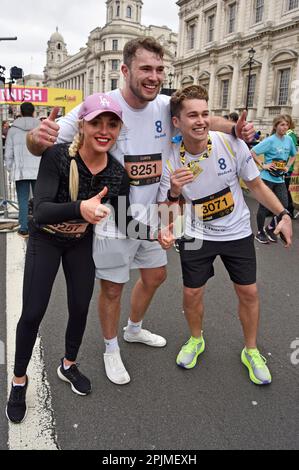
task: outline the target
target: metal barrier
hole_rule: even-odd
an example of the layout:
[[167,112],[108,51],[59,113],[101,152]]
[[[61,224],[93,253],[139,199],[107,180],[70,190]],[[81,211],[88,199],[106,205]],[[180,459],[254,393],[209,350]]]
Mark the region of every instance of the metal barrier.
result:
[[[15,187],[14,183],[10,182],[8,176],[4,163],[2,142],[0,142],[0,232],[13,231],[17,229],[18,225],[18,207],[16,194]],[[0,126],[2,130],[1,116],[0,119]]]

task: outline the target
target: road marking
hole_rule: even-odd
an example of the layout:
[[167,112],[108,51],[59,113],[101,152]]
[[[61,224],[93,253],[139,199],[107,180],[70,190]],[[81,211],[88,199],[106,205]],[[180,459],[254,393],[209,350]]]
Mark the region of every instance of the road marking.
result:
[[[28,411],[27,416],[24,422],[16,425],[9,422],[8,437],[8,446],[10,450],[58,450],[55,421],[52,406],[51,392],[45,368],[42,341],[40,335],[36,342],[28,369],[29,382],[27,394],[27,403]],[[7,360],[8,394],[10,393],[11,379],[13,373],[13,369],[15,348],[15,336],[16,326],[21,312],[22,304],[22,290],[24,265],[26,245],[25,241],[15,233],[7,233],[7,255],[6,262],[7,270],[6,293],[7,297],[6,306],[7,330]]]

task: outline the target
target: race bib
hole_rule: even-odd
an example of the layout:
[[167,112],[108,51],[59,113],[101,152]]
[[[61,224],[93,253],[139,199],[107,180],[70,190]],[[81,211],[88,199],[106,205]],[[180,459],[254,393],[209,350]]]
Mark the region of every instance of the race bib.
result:
[[225,189],[201,199],[193,200],[192,203],[194,207],[195,215],[204,221],[211,221],[225,216],[230,214],[234,209],[234,203],[233,196],[229,187]]
[[278,170],[285,170],[286,165],[286,161],[284,160],[278,160],[274,159],[271,161],[275,164],[275,168]]
[[125,155],[124,157],[125,167],[130,179],[130,184],[136,186],[150,185],[151,184],[159,183],[161,178],[162,172],[162,154],[149,154],[147,155]]
[[85,233],[89,224],[88,222],[70,221],[56,224],[47,224],[42,227],[43,230],[54,235],[58,235],[65,238],[81,238]]

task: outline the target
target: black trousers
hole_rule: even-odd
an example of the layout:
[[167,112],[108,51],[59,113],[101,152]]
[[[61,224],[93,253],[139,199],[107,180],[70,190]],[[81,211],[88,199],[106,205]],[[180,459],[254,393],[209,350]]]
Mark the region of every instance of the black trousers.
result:
[[[285,208],[287,208],[288,204],[288,198],[287,189],[285,183],[277,183],[271,182],[267,180],[263,180],[263,181],[272,191],[277,197]],[[263,231],[266,217],[273,215],[271,211],[270,211],[265,207],[261,204],[260,203],[258,208],[257,215],[257,223],[258,231]]]
[[93,292],[95,269],[92,254],[92,231],[80,240],[57,240],[54,236],[38,231],[31,223],[29,227],[29,238],[26,256],[23,286],[23,304],[22,313],[17,326],[15,364],[14,373],[17,378],[25,375],[30,360],[40,324],[46,311],[54,282],[61,260],[66,281],[69,317],[65,337],[65,358],[71,361],[75,361],[80,347],[85,329],[90,300]]

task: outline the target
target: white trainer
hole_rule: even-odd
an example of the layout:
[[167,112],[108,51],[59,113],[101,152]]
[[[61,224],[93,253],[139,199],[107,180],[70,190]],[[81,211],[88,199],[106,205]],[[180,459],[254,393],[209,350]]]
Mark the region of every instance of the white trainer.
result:
[[123,363],[121,358],[119,349],[111,353],[104,353],[104,362],[106,374],[109,380],[117,385],[121,385],[129,383],[131,379]]
[[128,342],[139,342],[154,347],[163,347],[165,346],[167,342],[165,338],[161,336],[154,334],[149,331],[145,329],[139,329],[141,330],[137,333],[130,333],[127,331],[127,327],[125,327],[124,330],[124,340]]

